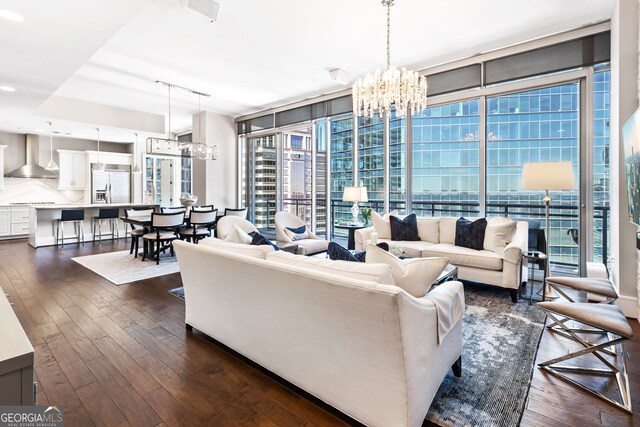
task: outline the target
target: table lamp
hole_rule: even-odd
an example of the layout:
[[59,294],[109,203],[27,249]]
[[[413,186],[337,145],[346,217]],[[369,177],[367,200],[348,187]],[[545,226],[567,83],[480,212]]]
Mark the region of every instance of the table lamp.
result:
[[[551,198],[549,192],[553,190],[574,190],[575,186],[572,162],[537,162],[533,163],[524,163],[521,181],[521,189],[526,190],[544,190],[546,194],[543,200],[545,207],[545,226],[546,246],[545,251],[548,258],[545,265],[545,276],[549,275],[550,254],[549,249],[550,236],[549,231],[549,222]],[[543,300],[550,296],[545,283],[543,291]]]
[[343,195],[342,200],[346,202],[353,202],[352,209],[351,207],[352,219],[349,225],[354,225],[359,224],[358,220],[358,216],[359,212],[358,202],[368,202],[368,198],[367,191],[366,187],[350,186],[345,186],[343,191]]

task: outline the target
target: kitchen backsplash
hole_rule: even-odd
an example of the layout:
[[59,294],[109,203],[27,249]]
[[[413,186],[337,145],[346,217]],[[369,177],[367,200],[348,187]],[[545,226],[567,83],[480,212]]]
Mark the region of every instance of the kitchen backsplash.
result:
[[4,177],[4,189],[0,191],[0,204],[35,202],[51,202],[61,204],[72,204],[84,202],[84,191],[61,191],[57,189],[58,184],[58,180],[52,180],[33,178],[14,178]]

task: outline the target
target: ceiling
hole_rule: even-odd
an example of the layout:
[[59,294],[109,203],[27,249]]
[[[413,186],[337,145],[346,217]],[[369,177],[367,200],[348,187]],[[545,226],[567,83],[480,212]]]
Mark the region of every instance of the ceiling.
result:
[[[218,20],[213,23],[180,7],[180,0],[66,0],[3,0],[0,9],[12,10],[24,16],[24,22],[18,23],[0,19],[0,54],[5,59],[0,70],[0,84],[17,88],[13,93],[0,92],[0,130],[24,133],[46,128],[47,117],[38,116],[38,108],[50,97],[60,97],[147,113],[168,115],[167,88],[154,82],[160,80],[212,94],[201,99],[201,109],[233,116],[245,114],[290,101],[332,92],[346,87],[330,79],[328,69],[342,68],[356,78],[385,64],[385,10],[377,0],[330,0],[316,1],[282,0],[221,0]],[[392,62],[396,65],[418,69],[523,41],[609,19],[614,0],[544,0],[530,1],[494,0],[398,0],[392,10]],[[175,88],[172,92],[171,130],[176,131],[191,128],[191,114],[198,112],[198,96]],[[99,118],[93,123],[63,120],[57,114],[54,126],[70,136],[87,137],[101,124]],[[135,129],[105,126],[104,138],[118,142],[131,141]]]

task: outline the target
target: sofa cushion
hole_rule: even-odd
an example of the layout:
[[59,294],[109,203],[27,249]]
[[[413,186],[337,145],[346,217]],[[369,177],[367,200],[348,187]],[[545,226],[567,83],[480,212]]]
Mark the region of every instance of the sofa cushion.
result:
[[234,224],[233,228],[231,230],[224,239],[226,242],[244,244],[249,245],[252,241],[252,237],[248,233],[243,230],[237,225]]
[[445,217],[439,217],[439,243],[455,244],[456,224],[457,218]]
[[500,255],[487,250],[477,250],[461,247],[450,244],[441,243],[430,246],[423,250],[422,257],[435,257],[440,256],[449,258],[451,264],[469,267],[473,267],[491,270],[501,271],[503,267],[503,261]]
[[273,247],[269,245],[263,245],[257,246],[245,244],[229,242],[213,237],[209,237],[200,241],[199,245],[214,247],[236,253],[261,259],[265,259],[267,254],[275,251]]
[[515,231],[516,221],[506,217],[496,217],[488,219],[483,245],[484,249],[494,252],[501,256],[506,246],[510,241],[512,236]]
[[298,240],[295,242],[298,246],[297,253],[302,255],[306,255],[318,253],[326,251],[328,247],[329,242],[323,239],[310,239]]
[[411,214],[402,219],[398,218],[397,216],[391,215],[390,217],[391,239],[394,241],[417,241],[421,240],[418,231],[417,219],[415,214]]
[[449,261],[447,258],[438,257],[434,258],[417,258],[401,260],[392,254],[370,243],[366,247],[367,254],[365,263],[368,265],[383,264],[390,266],[396,286],[401,288],[416,298],[420,298],[424,296],[447,265]]
[[456,221],[456,226],[455,245],[477,250],[482,250],[487,222],[486,218],[480,218],[474,221],[470,221],[462,217]]
[[379,239],[391,239],[391,235],[390,216],[392,215],[397,216],[398,214],[397,210],[395,210],[382,216],[376,212],[372,210],[372,218],[374,227]]
[[438,218],[427,218],[417,217],[418,233],[421,241],[429,242],[434,243],[439,243],[439,222]]
[[324,258],[310,257],[303,257],[280,251],[271,253],[267,256],[267,260],[287,265],[294,265],[298,267],[307,268],[312,271],[332,274],[355,279],[369,281],[381,284],[391,285],[395,284],[391,269],[388,265],[378,264],[374,265],[356,262],[333,260]]

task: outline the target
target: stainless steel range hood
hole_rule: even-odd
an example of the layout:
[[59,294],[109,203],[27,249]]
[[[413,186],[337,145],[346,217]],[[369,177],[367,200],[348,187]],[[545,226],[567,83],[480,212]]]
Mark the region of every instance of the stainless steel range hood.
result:
[[56,179],[59,177],[57,171],[50,171],[38,165],[39,151],[39,140],[37,135],[27,134],[25,139],[26,163],[25,165],[10,172],[4,175],[7,177],[22,178],[41,178]]

